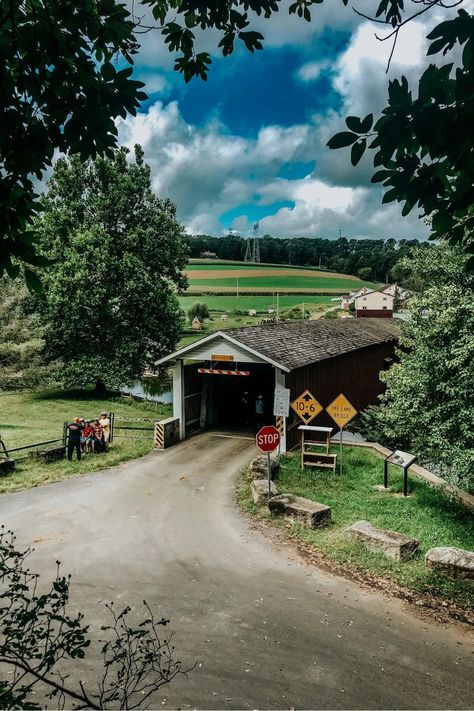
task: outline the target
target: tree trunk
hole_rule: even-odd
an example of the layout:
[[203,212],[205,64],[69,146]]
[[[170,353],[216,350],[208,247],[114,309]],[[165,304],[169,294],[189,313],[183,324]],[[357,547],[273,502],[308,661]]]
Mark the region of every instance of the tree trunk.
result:
[[101,378],[97,378],[96,380],[94,392],[100,394],[104,394],[106,391],[106,386],[102,379]]

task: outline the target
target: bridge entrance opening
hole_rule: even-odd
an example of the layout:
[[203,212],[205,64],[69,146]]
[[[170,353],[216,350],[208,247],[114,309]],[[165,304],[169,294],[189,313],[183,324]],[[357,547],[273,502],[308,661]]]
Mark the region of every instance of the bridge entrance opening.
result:
[[[272,366],[264,364],[243,363],[238,365],[242,372],[248,372],[248,375],[218,375],[205,373],[201,374],[202,382],[202,389],[201,424],[203,429],[221,429],[254,434],[261,425],[273,423],[273,405],[275,382],[275,372]],[[256,403],[261,397],[262,405]],[[263,413],[256,412],[263,408]]]

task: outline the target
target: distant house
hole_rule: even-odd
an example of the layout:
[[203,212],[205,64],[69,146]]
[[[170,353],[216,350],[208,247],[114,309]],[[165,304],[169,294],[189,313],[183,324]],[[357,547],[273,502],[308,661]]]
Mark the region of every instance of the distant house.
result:
[[382,291],[368,290],[367,292],[356,296],[354,300],[355,304],[356,318],[392,318],[393,316],[395,297],[389,293]]
[[350,305],[355,303],[355,300],[358,296],[366,294],[372,290],[367,287],[362,287],[360,290],[354,291],[349,292],[349,295],[341,297],[341,308],[345,310],[345,311],[349,311]]
[[202,330],[203,326],[202,322],[198,319],[200,318],[195,317],[192,322],[191,325],[191,327],[195,330]]
[[200,257],[204,259],[218,259],[218,257],[216,253],[214,252],[206,251],[201,253]]
[[395,311],[398,308],[405,308],[408,299],[411,293],[397,284],[395,283],[393,284],[388,284],[381,288],[380,291],[390,295],[394,296],[395,300]]

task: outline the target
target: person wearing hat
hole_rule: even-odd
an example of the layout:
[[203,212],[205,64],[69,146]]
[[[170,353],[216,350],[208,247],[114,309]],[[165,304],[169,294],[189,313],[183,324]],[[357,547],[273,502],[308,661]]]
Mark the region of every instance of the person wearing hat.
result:
[[68,434],[67,445],[67,459],[71,462],[74,450],[76,450],[77,461],[80,461],[81,457],[81,438],[83,427],[80,418],[76,417],[73,422],[67,425]]
[[103,431],[103,447],[106,452],[109,441],[110,435],[110,420],[106,411],[102,411],[99,421]]

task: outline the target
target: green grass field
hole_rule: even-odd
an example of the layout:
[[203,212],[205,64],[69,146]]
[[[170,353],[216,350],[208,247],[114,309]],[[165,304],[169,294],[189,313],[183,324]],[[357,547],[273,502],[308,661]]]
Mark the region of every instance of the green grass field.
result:
[[266,264],[247,265],[216,263],[190,263],[186,270],[189,281],[189,291],[196,292],[208,290],[217,293],[221,291],[237,289],[237,280],[240,291],[270,292],[275,291],[285,292],[294,291],[303,291],[341,293],[364,286],[375,287],[372,282],[364,282],[353,276],[322,271],[315,269],[265,265]]
[[[445,496],[440,490],[413,476],[410,477],[410,496],[405,498],[375,491],[373,485],[382,483],[383,471],[383,460],[371,451],[356,447],[344,447],[344,472],[342,477],[329,471],[306,468],[302,473],[298,454],[290,454],[282,458],[281,469],[276,481],[279,491],[291,493],[329,505],[332,509],[332,523],[329,527],[313,530],[295,524],[291,529],[298,538],[320,550],[331,560],[349,569],[371,571],[409,589],[448,599],[469,608],[474,607],[474,587],[471,581],[454,580],[435,573],[424,564],[424,555],[429,548],[437,546],[454,546],[474,551],[474,528],[472,524],[472,512]],[[420,541],[419,551],[410,561],[398,562],[367,549],[344,533],[346,527],[361,519],[366,520],[378,527],[396,531],[415,537]],[[240,498],[246,510],[271,519],[266,506],[258,510],[250,497],[249,484],[246,480],[240,491]],[[390,482],[396,492],[402,492],[402,471],[396,467],[391,467]]]
[[[211,311],[231,313],[235,311],[247,311],[251,309],[256,309],[258,313],[262,314],[267,313],[269,308],[276,309],[276,305],[277,299],[271,293],[267,296],[244,296],[214,295],[205,294],[201,295],[196,295],[179,297],[180,307],[187,312],[195,303],[205,303]],[[302,306],[303,301],[308,309],[318,305],[335,305],[331,301],[331,297],[309,295],[305,296],[299,295],[287,295],[281,294],[278,298],[279,307],[280,311],[297,306]]]
[[[290,291],[304,289],[310,290],[331,291],[335,292],[358,288],[364,286],[372,287],[373,286],[370,282],[355,281],[349,278],[329,277],[322,279],[317,277],[301,276],[259,276],[239,277],[239,289],[243,291],[252,290],[257,291],[262,288],[269,289],[276,291],[283,290]],[[236,278],[220,278],[214,281],[210,279],[202,279],[191,277],[189,289],[215,286],[221,288],[236,288]]]
[[[154,403],[145,403],[122,397],[114,393],[109,393],[99,399],[90,391],[53,391],[29,392],[0,395],[0,433],[8,448],[54,439],[62,436],[63,421],[70,421],[76,416],[88,418],[99,414],[102,410],[113,411],[116,417],[137,417],[159,419],[171,415],[171,406]],[[42,464],[26,459],[19,460],[14,473],[0,479],[0,494],[60,480],[74,474],[82,474],[114,466],[125,460],[144,455],[152,449],[153,432],[124,431],[123,434],[138,435],[137,439],[117,437],[107,453],[98,455],[90,454],[83,456],[80,462],[63,460],[48,464]],[[11,454],[14,459],[27,454],[27,450]],[[133,423],[133,426],[151,427],[153,423]]]

